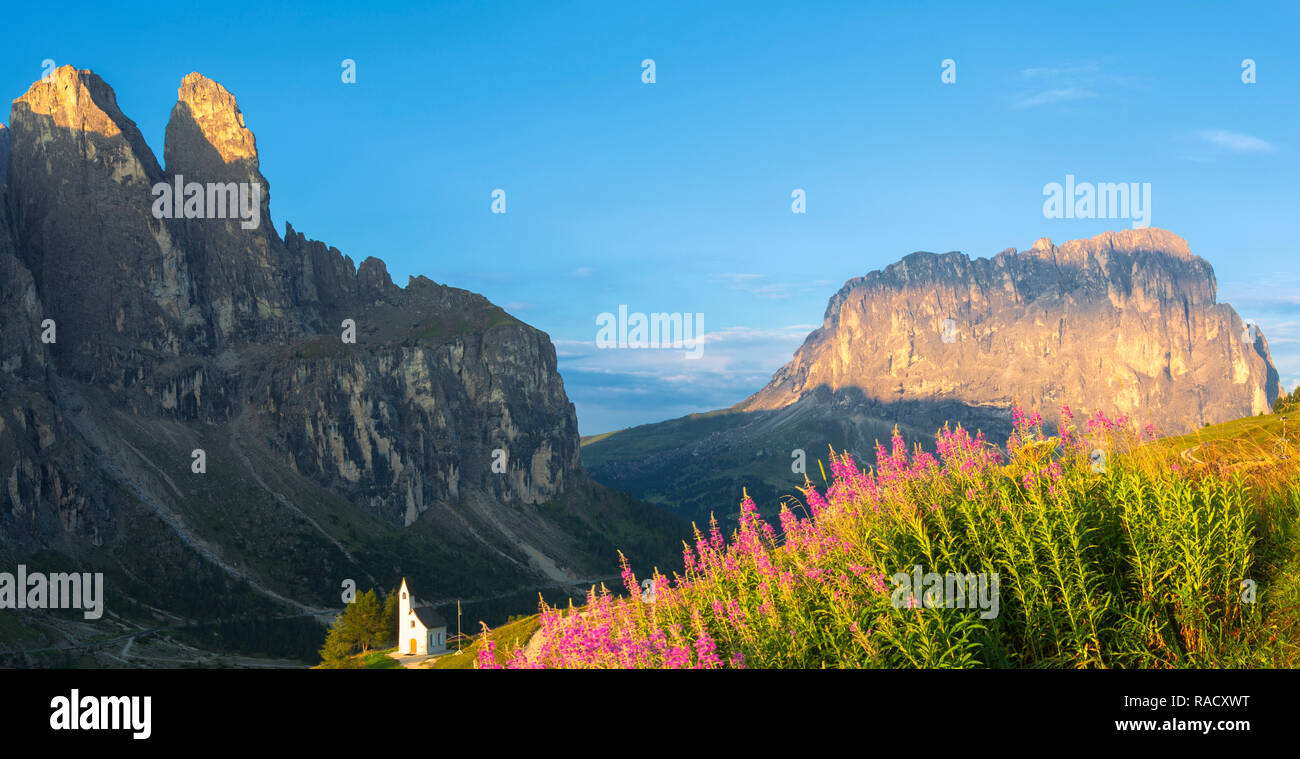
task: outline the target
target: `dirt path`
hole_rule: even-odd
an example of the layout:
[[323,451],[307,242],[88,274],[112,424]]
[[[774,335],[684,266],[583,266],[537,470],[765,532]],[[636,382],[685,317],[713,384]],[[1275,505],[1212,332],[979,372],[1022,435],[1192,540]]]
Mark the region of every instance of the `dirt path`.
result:
[[394,651],[386,654],[386,656],[398,662],[402,668],[409,669],[420,669],[422,664],[427,661],[437,658],[442,655],[410,655]]
[[539,628],[530,638],[525,647],[525,656],[530,662],[540,653],[542,638],[541,639],[542,630]]

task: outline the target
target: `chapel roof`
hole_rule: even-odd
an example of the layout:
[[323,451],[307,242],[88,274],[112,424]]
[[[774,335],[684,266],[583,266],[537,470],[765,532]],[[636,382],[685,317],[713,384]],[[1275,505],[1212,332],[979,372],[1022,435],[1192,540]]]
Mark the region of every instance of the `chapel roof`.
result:
[[421,608],[414,608],[411,610],[427,629],[432,629],[440,627],[446,627],[447,623],[440,615],[436,613],[432,607],[423,607]]

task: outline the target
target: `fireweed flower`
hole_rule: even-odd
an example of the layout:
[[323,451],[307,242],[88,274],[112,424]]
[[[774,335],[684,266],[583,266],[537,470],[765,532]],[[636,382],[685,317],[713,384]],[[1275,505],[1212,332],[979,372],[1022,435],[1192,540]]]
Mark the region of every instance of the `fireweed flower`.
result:
[[[625,667],[704,668],[746,665],[746,656],[767,665],[784,661],[808,663],[786,640],[789,628],[809,629],[809,605],[828,614],[828,629],[864,634],[892,591],[879,563],[899,559],[886,553],[899,529],[918,519],[924,528],[979,529],[965,520],[984,519],[986,525],[1016,524],[1031,517],[1041,504],[1021,491],[1042,485],[1056,498],[1089,466],[1085,454],[1096,446],[1119,451],[1140,437],[1125,418],[1112,419],[1099,412],[1087,420],[1087,433],[1072,428],[1073,411],[1062,408],[1059,446],[1042,434],[1042,415],[1016,407],[1012,412],[1016,433],[1007,448],[1016,469],[1004,470],[1004,454],[981,433],[946,427],[935,435],[932,453],[906,444],[896,429],[887,448],[879,444],[875,470],[862,471],[848,453],[830,453],[831,480],[821,492],[806,478],[802,489],[811,518],[803,519],[782,504],[778,531],[765,521],[747,492],[740,502],[740,527],[726,538],[712,517],[706,535],[696,530],[693,544],[683,544],[684,576],[653,575],[654,605],[636,603],[642,590],[626,561],[622,566],[622,589],[615,595],[603,585],[588,591],[586,609],[564,612],[541,605],[538,645],[513,651],[507,667]],[[496,668],[495,645],[487,638],[479,653],[480,667]],[[855,664],[878,664],[877,651],[854,647]],[[913,596],[906,605],[914,610],[925,603]],[[850,609],[875,609],[850,615]],[[736,651],[742,641],[747,654]]]
[[627,590],[633,599],[639,600],[641,595],[640,587],[633,572],[620,551],[620,559],[622,566],[621,577]]
[[727,602],[726,613],[728,621],[737,629],[746,627],[746,615],[740,608],[735,599],[732,599]]
[[783,505],[779,517],[782,533],[788,535],[793,532],[798,522],[798,518],[794,513]]
[[690,666],[690,653],[688,648],[682,647],[672,647],[664,659],[666,668],[673,669],[684,669]]
[[692,612],[693,626],[696,632],[696,640],[694,646],[697,657],[697,662],[694,668],[713,668],[720,665],[721,661],[716,654],[716,644],[704,625],[698,610]]
[[488,638],[485,630],[484,635],[485,646],[479,650],[477,665],[479,669],[499,669],[501,668],[496,659],[495,654],[495,642]]
[[818,517],[828,504],[820,494],[811,485],[805,492],[808,507],[814,518]]

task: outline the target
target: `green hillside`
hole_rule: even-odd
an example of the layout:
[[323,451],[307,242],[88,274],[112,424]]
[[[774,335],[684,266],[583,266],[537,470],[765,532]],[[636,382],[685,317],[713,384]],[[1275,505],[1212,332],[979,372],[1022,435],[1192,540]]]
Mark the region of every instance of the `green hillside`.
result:
[[[536,614],[511,621],[488,632],[488,640],[492,642],[495,657],[498,663],[504,665],[519,647],[525,647],[540,627],[540,617]],[[434,659],[428,669],[473,669],[485,645],[482,635],[466,641],[459,655],[451,654]]]
[[[725,525],[735,524],[743,491],[753,496],[764,516],[776,515],[782,502],[798,496],[797,488],[805,484],[804,474],[817,483],[822,482],[818,463],[827,461],[830,449],[850,451],[868,464],[876,441],[888,441],[896,423],[906,440],[933,444],[933,430],[885,419],[802,413],[803,409],[775,412],[740,412],[727,410],[695,415],[583,438],[582,463],[597,481],[657,505],[689,521],[705,526],[713,514]],[[802,451],[803,472],[795,472],[796,450]]]

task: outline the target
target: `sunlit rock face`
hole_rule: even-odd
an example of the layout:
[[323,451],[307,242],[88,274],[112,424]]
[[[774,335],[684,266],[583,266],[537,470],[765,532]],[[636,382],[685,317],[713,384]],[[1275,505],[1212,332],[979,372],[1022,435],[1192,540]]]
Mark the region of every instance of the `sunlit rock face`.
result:
[[1204,425],[1267,411],[1280,386],[1262,333],[1247,328],[1230,305],[1216,303],[1216,283],[1211,265],[1191,253],[1184,239],[1158,228],[1107,233],[1058,245],[1041,238],[1027,252],[1010,249],[989,258],[972,259],[961,253],[914,253],[880,271],[848,281],[830,300],[823,322],[765,388],[737,407],[749,411],[784,408],[818,393],[888,404],[1005,409],[1015,402],[1040,409],[1052,421],[1064,404],[1077,414],[1099,410],[1126,415],[1168,433],[1184,432]]

